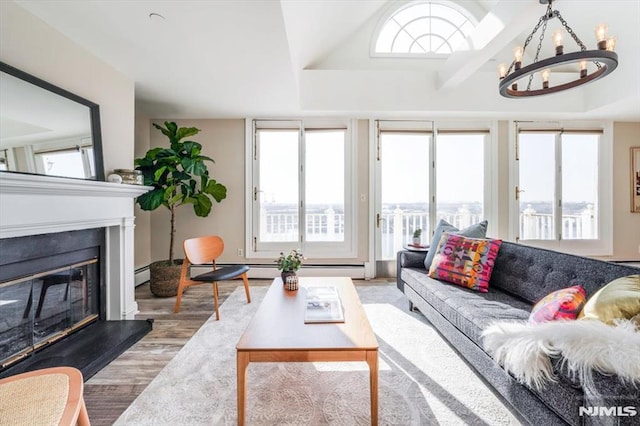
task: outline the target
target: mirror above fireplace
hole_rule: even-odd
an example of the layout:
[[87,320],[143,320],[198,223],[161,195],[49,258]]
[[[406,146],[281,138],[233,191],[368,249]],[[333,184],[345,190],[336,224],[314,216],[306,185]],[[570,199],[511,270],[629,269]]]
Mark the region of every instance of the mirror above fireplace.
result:
[[1,173],[14,172],[96,180],[104,180],[104,170],[102,158],[99,105],[4,63],[0,62],[0,169]]

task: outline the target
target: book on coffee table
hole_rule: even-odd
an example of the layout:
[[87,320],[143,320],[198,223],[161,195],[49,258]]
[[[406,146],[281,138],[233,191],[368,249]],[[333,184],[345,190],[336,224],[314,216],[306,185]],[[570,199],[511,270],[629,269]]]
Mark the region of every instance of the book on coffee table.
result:
[[308,287],[306,297],[305,323],[331,323],[344,322],[344,317],[343,308],[337,288],[334,286],[323,286],[319,287]]

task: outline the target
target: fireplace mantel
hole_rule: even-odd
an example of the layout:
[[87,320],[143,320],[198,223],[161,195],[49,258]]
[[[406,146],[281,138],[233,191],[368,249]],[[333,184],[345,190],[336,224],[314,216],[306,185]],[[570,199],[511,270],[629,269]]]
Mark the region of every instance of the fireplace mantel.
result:
[[106,231],[105,276],[107,320],[133,319],[137,309],[134,294],[134,198],[152,189],[152,187],[45,176],[0,172],[0,238],[9,238],[83,229],[99,228],[104,227]]

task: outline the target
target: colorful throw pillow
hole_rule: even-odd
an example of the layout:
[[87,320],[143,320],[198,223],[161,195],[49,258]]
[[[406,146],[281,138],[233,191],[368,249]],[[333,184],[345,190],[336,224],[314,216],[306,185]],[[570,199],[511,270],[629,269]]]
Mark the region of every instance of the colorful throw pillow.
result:
[[429,276],[436,279],[453,283],[481,292],[488,292],[489,282],[495,261],[502,241],[494,239],[487,239],[469,238],[458,234],[444,232],[434,252],[435,256],[429,270]]
[[429,270],[435,256],[435,250],[442,237],[443,232],[449,232],[468,237],[477,238],[485,238],[488,224],[486,220],[483,221],[460,230],[443,219],[441,219],[438,223],[436,227],[430,244],[430,248],[425,258],[424,264],[426,269]]
[[614,319],[629,319],[640,313],[640,274],[638,275],[632,275],[616,279],[607,284],[590,297],[579,316],[580,319],[596,319],[612,325]]
[[575,320],[585,304],[586,298],[586,291],[582,286],[577,285],[555,291],[542,298],[533,308],[529,318],[529,323],[541,323],[558,320]]

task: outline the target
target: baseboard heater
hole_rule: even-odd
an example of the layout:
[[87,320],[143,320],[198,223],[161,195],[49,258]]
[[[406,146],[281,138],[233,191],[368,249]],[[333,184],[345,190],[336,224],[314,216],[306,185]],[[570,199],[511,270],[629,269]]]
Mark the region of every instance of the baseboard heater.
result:
[[[365,270],[364,265],[304,265],[297,271],[297,275],[302,277],[309,276],[319,277],[326,276],[342,276],[354,279],[365,279]],[[250,269],[248,273],[249,278],[262,279],[271,279],[279,275],[280,271],[274,266],[260,264],[256,265],[249,265]],[[207,272],[205,267],[202,272]]]
[[[297,272],[300,277],[309,276],[342,276],[354,279],[365,279],[365,269],[364,265],[305,265]],[[249,279],[272,279],[280,274],[275,265],[255,264],[248,264],[250,267],[248,274]],[[136,286],[149,281],[149,267],[147,266],[135,270],[135,284]],[[192,267],[191,273],[194,275],[210,271],[212,267],[202,266]],[[220,264],[223,268],[226,264]]]
[[149,265],[139,268],[134,271],[134,279],[135,287],[136,287],[149,281],[150,279],[150,270]]

